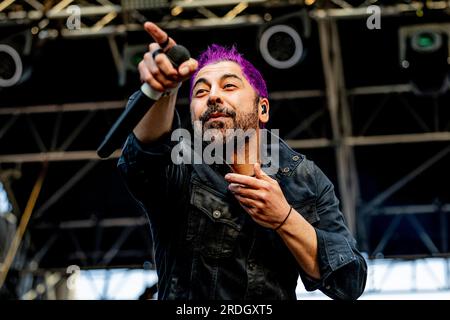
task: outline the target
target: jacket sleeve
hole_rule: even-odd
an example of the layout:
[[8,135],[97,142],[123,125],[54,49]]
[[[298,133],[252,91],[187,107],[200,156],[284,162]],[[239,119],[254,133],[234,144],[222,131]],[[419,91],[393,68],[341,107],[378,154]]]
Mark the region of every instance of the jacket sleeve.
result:
[[157,141],[147,144],[145,144],[138,140],[133,133],[129,135],[123,149],[117,165],[120,173],[126,184],[128,189],[132,195],[147,212],[150,216],[150,212],[165,211],[168,209],[167,202],[171,194],[180,194],[178,189],[182,188],[183,184],[185,165],[175,165],[171,158],[171,152],[173,148],[178,142],[171,140],[172,131],[180,127],[180,120],[177,112],[175,111],[171,132],[162,137]]
[[300,275],[307,291],[312,291],[318,289],[328,296],[334,299],[349,300],[357,299],[363,292],[366,284],[367,272],[367,265],[364,258],[356,247],[356,241],[352,236],[349,230],[345,225],[344,218],[339,208],[339,201],[335,194],[333,184],[315,164],[313,170],[315,177],[318,194],[316,205],[320,219],[319,223],[315,228],[318,244],[318,256],[321,279],[317,280],[313,279],[301,270]]

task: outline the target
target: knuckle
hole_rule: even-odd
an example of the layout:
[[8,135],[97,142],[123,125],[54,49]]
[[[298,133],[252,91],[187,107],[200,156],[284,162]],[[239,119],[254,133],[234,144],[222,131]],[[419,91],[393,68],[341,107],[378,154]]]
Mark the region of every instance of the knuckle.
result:
[[265,191],[261,192],[261,202],[264,203],[266,202],[268,198],[270,193]]
[[152,42],[151,44],[150,42],[149,49],[151,51],[156,50],[159,46],[156,42]]
[[170,88],[174,86],[173,85],[172,81],[169,80],[165,78],[162,79],[162,84],[166,87]]
[[160,76],[161,72],[159,68],[155,66],[151,66],[153,67],[150,67],[150,71],[152,75],[156,77],[159,76]]
[[163,88],[160,83],[158,83],[153,77],[150,81],[150,84],[152,88],[158,91],[163,91]]
[[271,186],[267,181],[263,181],[262,188],[267,191],[270,191],[271,190]]
[[172,68],[168,67],[167,69],[166,67],[166,73],[165,71],[166,76],[172,79],[172,80],[176,80],[177,76],[177,72]]
[[150,84],[153,80],[153,77],[149,74],[147,74],[143,76],[143,80],[148,83]]
[[154,59],[155,63],[159,66],[163,64],[167,58],[166,59],[165,54],[157,54]]
[[148,61],[152,59],[152,56],[150,52],[146,52],[144,55],[144,57],[143,57],[145,61]]

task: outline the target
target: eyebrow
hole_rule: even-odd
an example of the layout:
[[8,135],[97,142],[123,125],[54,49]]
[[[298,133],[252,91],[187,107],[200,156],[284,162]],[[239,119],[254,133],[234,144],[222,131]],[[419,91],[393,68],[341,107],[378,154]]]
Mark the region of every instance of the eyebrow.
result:
[[[243,83],[243,81],[240,77],[235,74],[229,73],[222,75],[220,79],[222,81],[228,78],[233,78],[237,79],[241,82]],[[210,82],[205,78],[199,78],[195,83],[193,87],[194,89],[198,84],[202,83],[205,83],[206,85],[210,85]]]
[[195,83],[193,87],[194,89],[198,84],[202,83],[206,83],[204,84],[210,85],[209,81],[204,78],[199,78]]
[[228,78],[233,78],[237,79],[241,82],[243,83],[243,81],[240,77],[235,74],[224,74],[221,78],[220,80],[222,81]]

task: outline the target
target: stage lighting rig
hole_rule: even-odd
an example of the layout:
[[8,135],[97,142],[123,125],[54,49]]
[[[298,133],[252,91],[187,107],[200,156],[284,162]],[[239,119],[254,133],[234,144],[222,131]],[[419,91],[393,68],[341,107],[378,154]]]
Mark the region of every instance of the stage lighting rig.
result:
[[449,86],[450,57],[449,53],[450,43],[450,24],[428,24],[426,25],[420,25],[408,26],[400,28],[399,33],[400,64],[407,74],[417,94],[433,95],[440,94],[448,90]]

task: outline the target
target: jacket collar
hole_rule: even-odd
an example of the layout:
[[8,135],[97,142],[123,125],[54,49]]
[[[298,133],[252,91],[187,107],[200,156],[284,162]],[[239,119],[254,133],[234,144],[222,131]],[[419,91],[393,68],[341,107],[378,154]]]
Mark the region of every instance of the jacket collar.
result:
[[[289,176],[293,175],[298,165],[304,160],[304,156],[291,148],[278,136],[271,131],[267,130],[269,139],[267,139],[268,143],[263,145],[264,149],[269,154],[268,161],[263,161],[262,170],[264,171],[270,176],[278,181]],[[219,191],[223,190],[225,191],[228,184],[223,177],[228,173],[232,172],[231,167],[227,164],[213,164],[209,165],[205,164],[194,164],[193,167],[197,173],[202,182]]]
[[[274,133],[267,129],[270,139],[270,143],[264,145],[264,149],[270,151],[269,162],[261,167],[265,172],[270,171],[268,174],[274,178],[281,179],[284,177],[291,176],[295,171],[297,167],[304,159],[304,155],[297,152],[287,145],[287,143]],[[278,154],[276,153],[278,150]]]

